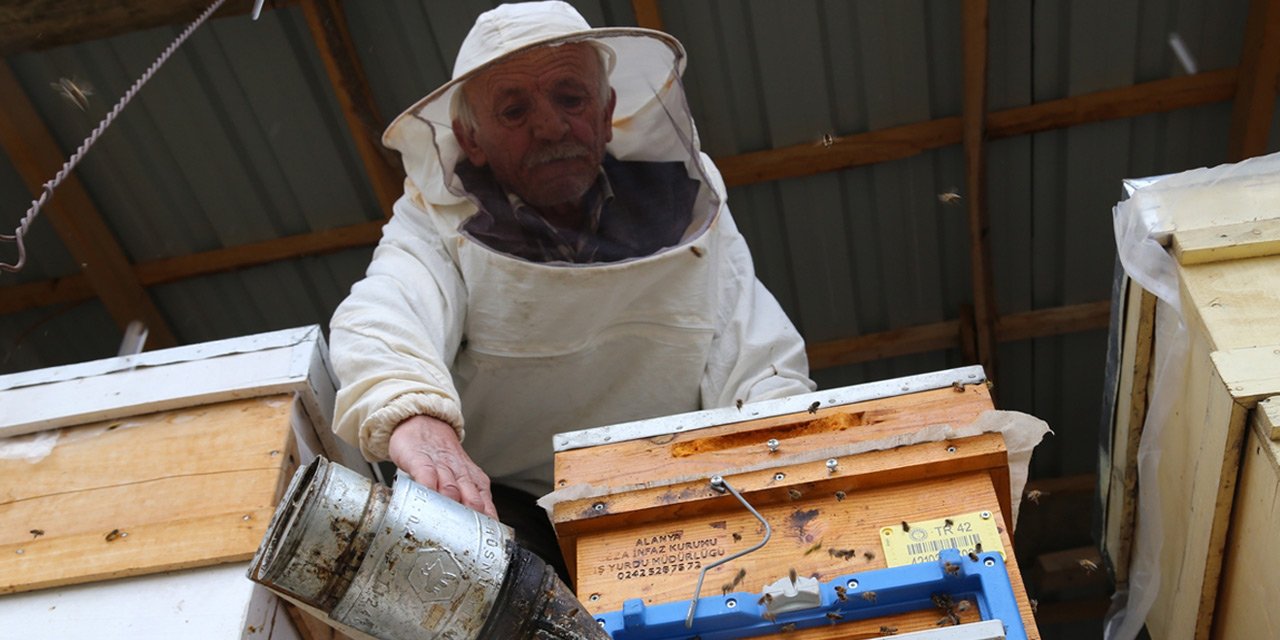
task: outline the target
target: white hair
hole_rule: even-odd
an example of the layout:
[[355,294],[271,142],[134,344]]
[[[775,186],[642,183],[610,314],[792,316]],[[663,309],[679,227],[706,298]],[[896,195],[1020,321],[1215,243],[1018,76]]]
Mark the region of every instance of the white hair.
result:
[[[466,86],[471,80],[458,87],[452,98],[451,113],[453,119],[461,124],[465,131],[474,132],[479,125],[472,107],[466,95]],[[609,76],[615,60],[615,54],[609,47],[592,41],[586,41],[585,43],[596,49],[600,57],[598,85],[598,98],[603,102],[607,102],[611,89]]]

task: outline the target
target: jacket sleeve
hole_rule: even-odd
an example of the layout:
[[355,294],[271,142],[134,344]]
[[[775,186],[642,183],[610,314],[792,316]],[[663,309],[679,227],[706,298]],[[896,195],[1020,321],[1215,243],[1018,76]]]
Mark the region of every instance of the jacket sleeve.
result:
[[[713,231],[719,235],[716,243],[719,274],[718,315],[711,353],[701,386],[702,403],[705,408],[732,406],[740,400],[747,403],[814,391],[816,386],[810,378],[807,357],[803,340],[779,304],[756,277],[748,246],[734,223],[727,206],[723,205]],[[719,174],[711,169],[712,181],[719,182]],[[717,184],[722,194],[723,184]]]
[[452,425],[462,438],[463,420],[457,393],[447,364],[453,361],[461,342],[467,293],[459,272],[428,214],[410,195],[399,198],[364,278],[355,284],[330,321],[330,357],[340,387],[336,399],[334,430],[341,438],[359,446],[366,459],[385,460],[391,431],[403,420],[416,415],[429,415]]

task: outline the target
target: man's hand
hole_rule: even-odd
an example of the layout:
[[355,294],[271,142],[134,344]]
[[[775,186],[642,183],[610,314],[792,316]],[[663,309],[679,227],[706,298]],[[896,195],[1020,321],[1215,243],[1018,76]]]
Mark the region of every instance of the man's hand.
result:
[[496,520],[498,516],[490,492],[490,479],[470,458],[463,449],[452,426],[435,418],[418,415],[405,420],[394,429],[389,441],[389,457],[393,463],[420,484],[477,511],[483,512]]

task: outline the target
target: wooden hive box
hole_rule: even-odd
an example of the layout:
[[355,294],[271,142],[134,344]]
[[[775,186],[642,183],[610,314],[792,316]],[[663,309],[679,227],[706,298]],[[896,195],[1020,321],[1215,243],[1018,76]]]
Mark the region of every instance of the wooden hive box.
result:
[[273,595],[245,578],[247,563],[257,549],[280,496],[295,467],[319,452],[368,471],[358,454],[329,434],[334,386],[327,369],[325,344],[318,327],[308,327],[0,377],[0,498],[0,621],[23,638],[98,638],[179,637],[197,629],[203,637],[234,638],[299,637]]
[[[999,432],[932,439],[921,433],[939,425],[971,425],[993,407],[980,367],[971,367],[731,408],[706,411],[557,436],[552,518],[580,598],[594,615],[620,610],[628,599],[641,598],[646,606],[691,600],[701,566],[756,545],[763,538],[763,527],[738,501],[711,488],[708,479],[721,474],[770,524],[774,535],[761,549],[708,571],[701,596],[719,596],[726,592],[761,592],[764,586],[795,573],[825,582],[847,574],[887,567],[898,561],[885,555],[886,538],[901,540],[903,524],[985,515],[1008,560],[1006,565],[1028,637],[1039,638],[1012,551],[1009,468],[1004,439]],[[928,608],[898,615],[788,632],[783,627],[762,636],[802,640],[879,637],[882,626],[906,631],[936,629],[943,612]],[[976,609],[959,615],[966,622],[978,619]]]
[[[1176,340],[1177,315],[1131,278],[1120,273],[1113,297],[1112,344],[1108,362],[1112,411],[1102,439],[1099,481],[1100,514],[1099,533],[1103,554],[1121,589],[1129,586],[1131,561],[1143,542],[1134,536],[1137,513],[1150,509],[1163,523],[1158,555],[1159,580],[1155,602],[1145,620],[1153,639],[1280,637],[1280,621],[1265,613],[1280,595],[1280,562],[1271,551],[1278,516],[1270,497],[1277,493],[1276,455],[1265,400],[1280,393],[1280,174],[1280,157],[1273,156],[1229,177],[1222,174],[1234,167],[1218,167],[1203,180],[1188,172],[1161,186],[1154,178],[1129,182],[1130,194],[1156,188],[1162,201],[1155,230],[1167,249],[1179,292],[1186,353],[1163,406],[1153,405],[1159,354]],[[1170,414],[1159,439],[1158,504],[1142,503],[1137,456],[1147,415],[1157,410]]]

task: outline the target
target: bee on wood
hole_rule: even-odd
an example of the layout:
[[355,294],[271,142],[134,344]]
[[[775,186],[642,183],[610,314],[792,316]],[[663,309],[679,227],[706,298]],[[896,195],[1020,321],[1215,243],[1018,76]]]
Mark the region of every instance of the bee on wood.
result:
[[1032,489],[1025,492],[1025,498],[1034,504],[1039,504],[1040,499],[1049,495],[1049,492],[1036,489]]
[[82,111],[87,113],[89,106],[89,96],[93,95],[92,87],[88,83],[73,79],[62,77],[56,82],[50,84],[51,88]]
[[952,390],[957,393],[963,393],[965,389],[964,388],[964,384],[960,381],[955,381],[952,385]]
[[828,132],[829,133],[824,133],[820,139],[818,144],[820,144],[825,148],[829,148],[833,146],[839,138],[832,133]]
[[792,488],[788,490],[788,494],[791,500],[797,500],[802,497],[802,493],[796,489]]
[[865,551],[863,554],[864,558],[869,562],[876,558],[876,554],[871,551]]
[[1098,565],[1090,560],[1086,559],[1079,559],[1078,562],[1079,566],[1085,571],[1087,575],[1090,575],[1098,569]]
[[840,585],[836,585],[834,589],[836,596],[839,601],[843,602],[847,601],[847,591],[845,587]]
[[742,582],[745,577],[746,573],[747,573],[745,569],[739,569],[738,573],[735,576],[731,583],[731,587],[736,588]]
[[124,536],[126,534],[122,534],[118,528],[113,530],[106,534],[105,539],[108,543],[116,540]]
[[879,635],[883,637],[888,636],[896,635],[898,631],[897,627],[886,626],[882,625],[879,630]]
[[734,542],[740,542],[742,538],[742,537],[741,533],[737,532],[733,532],[732,535]]
[[827,612],[825,615],[831,622],[833,625],[837,621],[843,619],[842,615],[836,612]]
[[704,256],[704,251],[700,248],[696,246],[690,245],[690,250],[695,256],[700,258]]
[[807,556],[821,549],[823,543],[821,539],[806,550],[803,555]]
[[954,187],[953,189],[937,194],[938,201],[944,204],[953,204],[960,201],[962,197]]
[[875,591],[866,591],[861,594],[862,599],[866,601],[874,604],[877,600],[877,595]]
[[817,410],[820,406],[820,401],[815,401],[808,407],[807,411],[811,414],[816,414]]
[[45,534],[45,530],[36,528],[38,529],[32,529],[28,532],[33,535],[33,539],[41,536]]
[[848,495],[843,491],[837,490],[834,495],[837,501],[843,501]]

